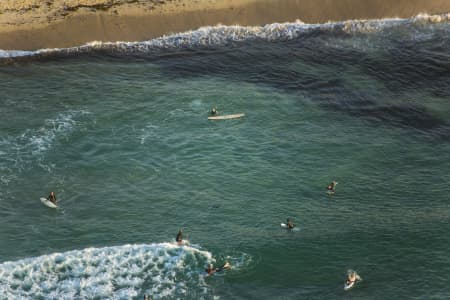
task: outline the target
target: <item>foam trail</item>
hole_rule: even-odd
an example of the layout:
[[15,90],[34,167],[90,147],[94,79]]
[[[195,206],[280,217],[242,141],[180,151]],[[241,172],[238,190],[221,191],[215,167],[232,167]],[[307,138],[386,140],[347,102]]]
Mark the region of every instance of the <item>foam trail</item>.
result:
[[170,243],[128,245],[100,248],[91,248],[47,255],[10,262],[0,263],[0,299],[51,299],[128,299],[144,294],[149,294],[156,299],[161,297],[180,298],[186,297],[186,293],[202,296],[210,294],[202,273],[204,265],[209,261],[213,261],[211,253],[187,246],[180,247]]
[[55,118],[46,119],[44,125],[36,129],[28,129],[18,136],[8,136],[0,140],[0,156],[8,156],[11,149],[15,149],[18,151],[26,153],[38,154],[49,149],[57,138],[66,137],[74,130],[78,124],[78,119],[91,113],[84,111],[69,111],[58,114]]
[[406,19],[351,20],[340,22],[330,22],[322,24],[306,24],[300,21],[292,23],[275,23],[262,26],[224,26],[220,25],[203,27],[197,30],[185,32],[141,42],[102,42],[94,41],[78,47],[67,48],[43,49],[34,51],[0,50],[0,58],[7,59],[30,56],[36,56],[41,57],[56,55],[74,55],[99,51],[103,51],[120,54],[150,53],[154,51],[168,49],[179,49],[201,47],[220,46],[233,42],[237,42],[257,39],[271,41],[294,39],[306,34],[314,32],[340,32],[349,34],[354,33],[366,33],[379,31],[389,28],[403,25],[414,24],[446,23],[450,21],[450,13],[448,14],[435,15],[421,14],[409,19]]
[[32,162],[36,162],[42,167],[50,172],[50,166],[44,164],[43,161],[45,153],[54,146],[55,142],[59,139],[67,137],[81,125],[80,120],[85,116],[91,114],[86,111],[68,111],[58,114],[53,118],[47,119],[41,127],[32,129],[28,129],[18,135],[12,136],[4,136],[0,138],[0,170],[2,174],[0,177],[0,184],[9,184],[15,177],[15,173],[25,170]]

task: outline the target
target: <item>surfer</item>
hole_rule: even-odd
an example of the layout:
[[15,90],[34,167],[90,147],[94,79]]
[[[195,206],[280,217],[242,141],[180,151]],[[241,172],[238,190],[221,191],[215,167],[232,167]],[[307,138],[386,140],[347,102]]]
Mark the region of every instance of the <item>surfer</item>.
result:
[[290,219],[291,218],[287,218],[286,225],[287,228],[289,229],[293,229],[295,226]]
[[349,285],[353,283],[357,280],[356,275],[356,273],[354,272],[349,272],[348,277],[347,275],[346,285]]
[[183,242],[183,238],[182,229],[180,229],[176,237],[176,241],[178,244],[182,244]]
[[52,203],[56,205],[56,201],[57,203],[55,192],[54,194],[53,190],[47,198],[47,200],[51,201]]
[[327,189],[330,193],[334,193],[335,191],[335,186],[336,188],[337,182],[336,181],[332,181],[327,187]]
[[225,263],[222,267],[218,268],[214,268],[212,264],[209,264],[206,270],[205,268],[205,272],[206,271],[208,276],[212,275],[217,272],[222,272],[220,271],[226,270],[231,268],[231,265],[227,262],[225,262]]
[[214,116],[218,114],[218,112],[216,108],[217,107],[213,107],[210,112],[211,115]]

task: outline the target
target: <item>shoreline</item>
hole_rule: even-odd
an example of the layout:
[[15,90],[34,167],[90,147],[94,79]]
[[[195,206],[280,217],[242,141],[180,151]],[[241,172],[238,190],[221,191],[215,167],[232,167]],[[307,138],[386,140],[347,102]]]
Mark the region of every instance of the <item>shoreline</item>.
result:
[[[293,22],[297,20],[307,23],[325,23],[329,21],[341,21],[353,19],[409,18],[420,13],[437,14],[450,12],[450,0],[399,0],[394,3],[389,0],[367,0],[363,3],[359,0],[191,0],[175,0],[167,1],[155,0],[126,2],[102,0],[89,0],[71,1],[78,3],[92,3],[87,5],[71,7],[65,6],[52,11],[53,7],[42,8],[33,6],[33,0],[18,0],[8,6],[8,0],[3,0],[7,2],[0,7],[0,50],[34,50],[48,48],[64,48],[82,45],[94,41],[110,42],[121,41],[143,41],[166,35],[197,29],[204,26],[227,25],[258,26],[278,22]],[[17,4],[23,2],[29,1],[27,10]],[[54,5],[58,2],[65,3],[70,1],[54,0]],[[100,6],[104,3],[114,3],[109,6]],[[11,5],[16,5],[16,11]]]

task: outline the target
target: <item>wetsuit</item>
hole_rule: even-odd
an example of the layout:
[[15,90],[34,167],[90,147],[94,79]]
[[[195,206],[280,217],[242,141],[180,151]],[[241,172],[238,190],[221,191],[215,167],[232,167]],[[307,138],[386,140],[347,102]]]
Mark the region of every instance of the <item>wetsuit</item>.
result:
[[183,233],[179,232],[176,237],[176,241],[178,242],[182,242],[182,234]]
[[55,204],[56,204],[56,196],[55,196],[51,194],[50,194],[47,199],[48,200]]

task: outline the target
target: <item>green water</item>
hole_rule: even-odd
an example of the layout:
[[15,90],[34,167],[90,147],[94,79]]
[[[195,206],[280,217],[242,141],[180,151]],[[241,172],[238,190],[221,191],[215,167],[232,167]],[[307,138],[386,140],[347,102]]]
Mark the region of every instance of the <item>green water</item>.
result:
[[[345,107],[333,109],[315,100],[318,95],[305,92],[289,92],[274,85],[242,80],[241,77],[200,75],[169,78],[165,61],[76,58],[65,61],[32,62],[1,68],[0,155],[1,184],[0,199],[0,262],[14,261],[70,251],[133,244],[153,244],[173,241],[179,227],[194,247],[210,253],[217,262],[230,260],[237,266],[225,275],[205,279],[206,299],[219,296],[223,299],[442,299],[449,297],[448,282],[450,271],[449,244],[450,143],[444,136],[381,118],[345,113]],[[371,79],[363,74],[357,81],[354,68],[350,68],[339,74],[346,87],[390,103],[391,90],[372,89]],[[245,118],[223,121],[207,121],[208,110],[215,105],[221,114],[245,112]],[[347,269],[356,269],[363,279],[350,293],[342,291]],[[445,111],[446,102],[422,91],[422,101],[436,106],[436,115]],[[45,197],[53,190],[60,201],[58,210],[49,209],[39,202],[40,197]],[[324,73],[331,77],[329,70],[306,69],[302,60],[291,68],[311,76]],[[156,279],[134,285],[137,299],[148,292]],[[289,232],[279,227],[289,216],[300,230]],[[328,196],[325,188],[333,179],[339,182],[334,196]],[[199,298],[195,279],[192,288],[180,298]],[[193,282],[190,273],[181,272],[174,282]],[[159,295],[155,291],[154,298],[178,298],[175,294]],[[7,285],[9,279],[0,272],[0,282]],[[126,273],[133,273],[125,267],[113,265]]]

